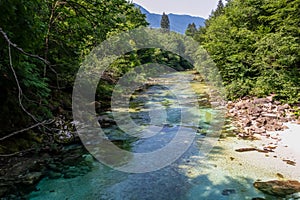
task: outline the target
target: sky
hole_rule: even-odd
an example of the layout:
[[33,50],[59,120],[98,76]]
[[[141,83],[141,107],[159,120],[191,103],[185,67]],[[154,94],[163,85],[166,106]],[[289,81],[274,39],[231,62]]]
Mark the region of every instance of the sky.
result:
[[204,18],[207,19],[209,15],[210,15],[212,10],[216,8],[218,3],[218,0],[132,0],[133,2],[138,4],[145,8],[147,10],[152,13],[162,14],[164,12],[167,14],[171,13],[176,14],[186,14],[194,16],[199,16]]

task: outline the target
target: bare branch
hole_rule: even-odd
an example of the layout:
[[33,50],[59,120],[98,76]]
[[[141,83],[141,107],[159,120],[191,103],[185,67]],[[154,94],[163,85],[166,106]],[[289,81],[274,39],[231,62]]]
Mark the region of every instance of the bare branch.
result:
[[10,46],[11,46],[9,42],[8,46],[9,54],[9,59],[10,67],[13,73],[18,89],[18,96],[19,104],[23,111],[28,115],[36,122],[38,122],[38,121],[31,113],[27,111],[25,107],[23,106],[22,101],[22,90],[20,86],[18,78],[15,71],[13,67],[12,61],[11,50]]
[[49,67],[54,74],[55,72],[56,78],[56,82],[58,90],[59,89],[61,89],[59,83],[59,79],[58,74],[51,65]]
[[6,139],[16,135],[23,132],[27,131],[39,126],[43,126],[47,124],[50,124],[54,122],[54,120],[50,120],[52,121],[45,121],[35,124],[31,126],[18,131],[16,131],[12,133],[1,138],[0,137],[0,141],[2,141]]
[[39,122],[31,113],[26,110],[22,103],[22,89],[19,82],[18,78],[13,66],[12,59],[11,50],[11,46],[12,46],[22,53],[26,55],[31,57],[36,58],[42,61],[46,64],[48,65],[49,63],[48,61],[40,57],[40,56],[27,53],[21,48],[20,48],[15,44],[11,42],[7,35],[3,30],[0,26],[0,33],[1,33],[8,44],[9,63],[9,65],[10,67],[16,82],[18,89],[18,96],[19,104],[23,111],[32,118],[35,122]]
[[35,149],[33,148],[31,148],[26,150],[15,152],[16,153],[7,154],[3,154],[1,155],[0,153],[0,157],[9,157],[17,155],[22,155]]
[[[54,16],[55,8],[57,7],[58,3],[58,1],[57,1],[51,5],[51,12],[48,25],[47,31],[45,39],[45,49],[44,56],[46,60],[48,58],[49,46],[49,41],[50,33],[52,26],[53,23],[55,19]],[[46,77],[47,65],[45,65],[44,68],[44,77]]]
[[3,36],[6,41],[9,45],[10,46],[12,46],[19,51],[25,55],[29,56],[30,57],[38,59],[45,63],[46,65],[50,65],[50,63],[48,61],[37,55],[31,54],[26,52],[21,48],[19,47],[15,44],[11,42],[7,35],[0,26],[0,32]]

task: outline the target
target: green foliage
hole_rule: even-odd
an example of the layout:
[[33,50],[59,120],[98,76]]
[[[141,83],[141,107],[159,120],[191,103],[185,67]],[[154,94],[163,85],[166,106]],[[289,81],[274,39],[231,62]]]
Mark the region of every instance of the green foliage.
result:
[[[159,30],[144,29],[134,32],[134,37],[128,40],[120,39],[117,37],[112,38],[116,43],[110,47],[113,53],[115,53],[115,48],[121,51],[129,52],[119,57],[117,56],[107,56],[103,59],[98,59],[92,55],[90,60],[94,61],[85,63],[85,66],[89,66],[86,73],[92,75],[97,73],[101,67],[107,67],[101,77],[102,80],[101,85],[98,85],[97,92],[97,101],[101,101],[101,97],[103,99],[103,93],[111,94],[114,88],[115,87],[106,87],[103,85],[108,84],[115,85],[118,81],[126,80],[126,85],[133,85],[136,83],[142,84],[150,77],[154,78],[155,77],[162,74],[161,68],[157,67],[157,64],[172,68],[177,71],[181,71],[193,68],[193,63],[188,62],[189,50],[189,45],[193,46],[192,44],[187,44],[187,40],[180,35],[172,32],[167,33],[163,33]],[[153,43],[157,48],[139,48],[140,43],[144,43],[149,41],[149,47],[153,47]],[[126,73],[126,79],[119,80],[119,76],[123,78]],[[156,31],[155,37],[153,37],[153,31]],[[179,54],[187,56],[185,58],[181,57]],[[106,50],[104,49],[97,49],[102,52]],[[198,45],[194,46],[192,49],[196,49]],[[141,33],[141,38],[139,37]],[[177,54],[172,52],[177,52]]]
[[[28,53],[39,56],[51,63],[48,65],[35,58],[25,55],[12,46],[10,46],[11,52],[11,61],[21,88],[21,97],[23,106],[39,120],[48,119],[52,115],[56,115],[57,107],[71,107],[69,100],[76,72],[79,68],[80,64],[93,48],[112,35],[138,27],[147,25],[144,15],[130,3],[125,0],[101,0],[89,1],[75,0],[71,1],[51,0],[38,0],[34,1],[20,0],[4,0],[0,2],[0,26],[7,35],[10,41]],[[22,127],[26,127],[33,123],[31,118],[20,108],[18,96],[19,92],[14,75],[10,67],[9,48],[8,44],[1,33],[0,38],[0,106],[1,113],[0,120],[0,136],[6,132],[11,132]]]
[[[105,71],[99,84],[98,83],[96,99],[100,101],[106,100],[110,102],[109,96],[110,97],[114,89],[114,85],[117,83],[118,79],[126,74],[126,83],[132,85],[136,82],[144,82],[147,80],[143,71],[142,65],[151,64],[155,63],[167,66],[177,71],[182,71],[188,69],[192,69],[193,67],[189,62],[178,55],[174,54],[174,53],[157,48],[150,48],[148,49],[141,49],[130,52],[114,60],[107,70]],[[151,70],[152,79],[156,75],[161,75],[160,69],[154,66]],[[141,68],[141,72],[133,71],[135,67]],[[104,97],[109,98],[104,100]],[[148,73],[147,77],[150,75]]]
[[[41,49],[41,44],[43,41],[43,33],[45,29],[41,25],[41,16],[36,15],[39,11],[39,6],[42,1],[32,2],[34,1],[11,0],[13,1],[0,1],[0,6],[1,10],[0,15],[0,26],[14,44],[15,43],[25,51],[32,54],[36,54],[43,49]],[[26,56],[15,49],[14,47],[10,46],[11,51],[11,63],[15,71],[22,89],[22,102],[26,108],[34,107],[35,109],[31,110],[32,113],[37,115],[43,109],[41,104],[48,102],[40,100],[48,96],[50,91],[47,82],[47,78],[42,76],[43,67],[43,63],[30,57]],[[16,81],[11,69],[10,64],[8,44],[1,34],[0,39],[0,93],[5,94],[0,96],[0,108],[1,112],[0,121],[0,125],[3,130],[1,132],[5,130],[15,129],[14,127],[29,123],[31,119],[22,110],[19,105],[18,95],[19,91],[17,86]],[[38,28],[33,32],[34,27]],[[45,116],[45,111],[41,116]]]
[[299,29],[300,21],[299,17],[300,15],[300,0],[280,0],[276,1],[268,0],[235,0],[228,2],[224,8],[218,7],[222,12],[214,11],[206,23],[205,27],[199,29],[194,38],[199,41],[210,54],[217,66],[221,74],[224,84],[227,89],[227,94],[229,99],[233,99],[248,95],[264,96],[273,93],[278,98],[284,101],[292,103],[300,101],[299,94],[299,84],[300,70],[299,66],[300,58],[300,43],[299,39],[300,33]]

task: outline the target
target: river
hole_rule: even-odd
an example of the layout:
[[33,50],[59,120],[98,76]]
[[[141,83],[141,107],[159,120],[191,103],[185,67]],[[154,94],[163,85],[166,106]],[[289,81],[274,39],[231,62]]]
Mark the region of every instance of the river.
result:
[[[227,152],[233,148],[230,144],[235,143],[236,138],[220,138],[220,132],[214,134],[216,130],[213,125],[223,123],[223,111],[212,107],[207,100],[206,92],[209,88],[203,83],[194,81],[192,73],[181,72],[164,76],[160,80],[168,85],[153,85],[142,91],[133,95],[130,104],[130,116],[137,125],[146,127],[153,124],[161,129],[157,134],[150,137],[131,139],[126,136],[114,125],[103,129],[109,139],[130,152],[150,152],[162,148],[173,140],[181,126],[194,133],[193,140],[187,149],[173,162],[160,169],[143,173],[130,173],[119,171],[105,165],[88,155],[83,155],[90,160],[93,169],[84,175],[71,178],[62,178],[52,179],[45,177],[37,186],[37,191],[32,192],[27,198],[36,200],[59,199],[82,200],[82,199],[125,200],[192,200],[209,199],[213,200],[232,199],[251,199],[258,196],[265,197],[260,191],[254,189],[252,185],[259,175],[261,178],[274,176],[262,173],[260,168],[250,170],[251,166],[251,161],[245,164],[235,156]],[[182,110],[192,113],[197,111],[188,109],[192,102],[199,105],[198,115],[194,113],[194,115],[199,117],[199,124],[195,124],[193,119],[182,120]],[[156,115],[151,121],[149,112],[154,108],[163,109],[165,114]],[[179,103],[177,97],[179,93],[186,99],[186,103]],[[197,96],[197,102],[191,98],[191,88]],[[111,112],[105,112],[105,117],[112,117]],[[172,85],[176,85],[171,93],[169,89]],[[160,162],[159,158],[152,162]]]

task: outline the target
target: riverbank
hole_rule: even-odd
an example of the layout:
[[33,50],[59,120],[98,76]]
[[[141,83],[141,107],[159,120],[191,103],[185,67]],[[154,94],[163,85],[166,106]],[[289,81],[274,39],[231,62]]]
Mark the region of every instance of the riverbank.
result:
[[254,186],[258,189],[267,193],[265,196],[268,200],[268,195],[284,197],[288,199],[300,199],[300,147],[299,143],[300,139],[300,118],[295,114],[299,111],[299,107],[286,104],[281,104],[279,101],[273,100],[273,95],[265,98],[245,98],[234,103],[229,101],[227,105],[228,111],[228,116],[232,118],[232,124],[235,128],[237,138],[228,137],[220,140],[218,146],[223,149],[222,154],[226,155],[226,159],[219,159],[217,165],[221,165],[231,173],[238,177],[250,178],[255,181]]
[[[231,196],[230,199],[261,199],[281,199],[285,196],[289,199],[299,199],[299,189],[293,190],[293,185],[289,185],[291,180],[295,182],[298,188],[300,177],[300,128],[299,119],[296,114],[299,107],[293,107],[287,104],[281,104],[279,101],[273,100],[273,95],[265,98],[244,98],[238,101],[227,103],[227,116],[231,119],[231,123],[226,125],[228,130],[223,130],[222,134],[214,148],[208,156],[203,162],[197,164],[201,167],[196,168],[185,165],[182,167],[191,180],[195,179],[202,182],[202,185],[214,185],[210,189],[197,186],[190,193],[189,197],[200,196],[210,199],[224,199],[224,196]],[[263,182],[264,187],[257,187],[257,182]],[[199,179],[203,174],[207,174],[208,178]],[[292,196],[290,194],[295,192]]]
[[273,100],[273,95],[265,98],[246,98],[234,103],[229,101],[227,105],[228,110],[228,114],[232,119],[232,125],[236,127],[236,132],[238,139],[234,138],[227,138],[227,142],[223,145],[230,144],[231,148],[235,150],[234,154],[239,155],[239,159],[241,159],[266,171],[270,168],[272,172],[277,171],[274,178],[287,179],[296,179],[300,181],[300,147],[299,143],[300,139],[300,118],[295,114],[299,109],[299,107],[292,107],[287,104],[280,104],[280,102]]
[[[300,137],[300,125],[292,123],[284,124],[290,128],[283,131],[268,132],[271,136],[275,135],[279,138],[282,138],[274,152],[265,152],[252,151],[238,152],[237,149],[246,148],[262,148],[274,142],[274,139],[264,137],[259,140],[247,140],[235,137],[228,137],[220,139],[216,144],[214,148],[207,158],[197,163],[198,167],[181,166],[184,170],[187,176],[189,176],[192,182],[201,183],[200,185],[196,185],[189,193],[190,197],[200,196],[204,199],[252,199],[256,198],[267,199],[283,199],[275,195],[266,194],[256,189],[253,185],[256,181],[264,181],[277,180],[281,181],[292,180],[296,180],[300,181],[300,148],[298,144]],[[286,160],[292,160],[293,164],[287,163]],[[205,173],[207,177],[202,177]],[[198,198],[190,198],[195,200]]]

